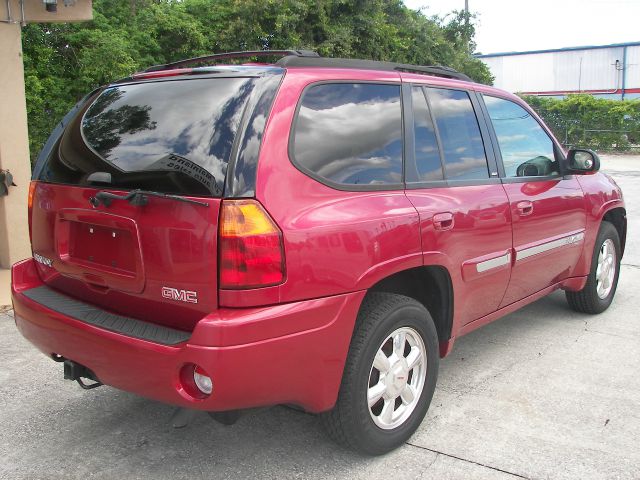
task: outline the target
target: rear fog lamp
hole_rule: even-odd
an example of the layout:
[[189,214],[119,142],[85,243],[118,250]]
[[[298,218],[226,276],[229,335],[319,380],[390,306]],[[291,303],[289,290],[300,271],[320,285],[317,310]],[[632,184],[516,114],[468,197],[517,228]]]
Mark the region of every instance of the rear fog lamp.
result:
[[212,380],[204,370],[200,366],[195,366],[193,373],[193,377],[196,387],[204,394],[209,396],[212,392],[213,388],[213,384]]

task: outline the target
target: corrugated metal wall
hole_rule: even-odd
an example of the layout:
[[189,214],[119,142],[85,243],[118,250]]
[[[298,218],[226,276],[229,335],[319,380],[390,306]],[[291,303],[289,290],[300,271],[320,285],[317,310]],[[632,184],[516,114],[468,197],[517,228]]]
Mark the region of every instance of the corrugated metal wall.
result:
[[628,45],[597,48],[573,49],[512,54],[482,56],[478,57],[488,65],[495,78],[494,85],[507,91],[553,95],[560,95],[581,91],[616,98],[622,98],[624,51],[626,47],[626,69],[625,88],[630,91],[625,91],[625,98],[640,97],[640,45]]

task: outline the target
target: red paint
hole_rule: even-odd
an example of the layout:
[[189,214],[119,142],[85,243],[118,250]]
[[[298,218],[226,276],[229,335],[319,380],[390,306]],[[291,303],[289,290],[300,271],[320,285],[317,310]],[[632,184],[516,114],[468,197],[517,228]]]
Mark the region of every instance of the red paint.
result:
[[[534,247],[574,233],[583,232],[586,226],[586,217],[583,193],[579,183],[575,177],[561,178],[557,180],[504,184],[504,188],[510,201],[513,233],[513,246],[516,258],[524,249]],[[572,276],[577,261],[582,251],[582,242],[555,249],[517,261],[512,268],[509,286],[500,305],[502,307],[528,296],[551,284]],[[518,204],[524,201],[530,203],[531,210],[524,212],[518,209]]]
[[[159,345],[103,330],[69,318],[47,309],[22,296],[20,292],[42,284],[32,259],[15,264],[12,270],[12,292],[17,326],[22,334],[45,354],[57,353],[91,368],[103,383],[166,403],[204,410],[223,410],[281,403],[297,404],[313,412],[327,410],[335,402],[356,314],[365,292],[360,292],[278,306],[270,308],[239,310],[221,309],[203,318],[198,324],[188,342],[177,347]],[[189,363],[201,366],[214,380],[214,393],[205,399],[190,396],[180,382],[180,370]]]
[[[292,402],[316,413],[331,408],[335,402],[357,312],[367,289],[393,274],[425,265],[445,267],[453,285],[453,326],[450,339],[440,342],[441,356],[450,352],[455,339],[558,288],[582,289],[590,263],[598,227],[607,210],[624,206],[619,188],[602,173],[549,181],[366,192],[339,191],[324,185],[300,172],[289,160],[288,145],[293,116],[302,90],[312,82],[331,80],[408,82],[474,90],[510,99],[528,108],[518,97],[485,86],[415,74],[316,68],[291,68],[283,80],[264,133],[258,166],[255,197],[277,228],[265,259],[272,261],[283,250],[286,273],[272,281],[275,285],[246,289],[218,288],[219,214],[223,200],[207,198],[208,207],[150,197],[147,206],[133,206],[123,200],[93,209],[88,200],[98,189],[36,183],[31,214],[33,252],[54,262],[51,268],[29,259],[13,266],[12,292],[17,324],[22,334],[46,354],[57,353],[90,367],[104,383],[160,401],[206,410],[222,410]],[[192,332],[188,342],[170,347],[112,333],[66,317],[29,300],[20,292],[43,284],[112,312]],[[520,251],[574,232],[584,232],[584,242],[542,253],[514,265]],[[213,395],[195,399],[181,380],[195,363],[213,378]],[[163,295],[163,287],[197,293],[197,303],[182,301],[182,295]],[[509,254],[510,262],[483,272],[478,265]]]
[[[420,214],[420,233],[425,264],[437,264],[446,267],[451,277],[455,292],[454,319],[454,326],[461,326],[497,309],[509,282],[510,268],[492,269],[481,274],[475,268],[476,264],[486,259],[503,255],[512,248],[511,221],[507,196],[501,184],[465,186],[447,188],[407,190],[407,196]],[[442,231],[435,228],[433,218],[441,211],[449,211],[453,213],[455,222],[454,229]],[[472,270],[469,264],[475,265]]]

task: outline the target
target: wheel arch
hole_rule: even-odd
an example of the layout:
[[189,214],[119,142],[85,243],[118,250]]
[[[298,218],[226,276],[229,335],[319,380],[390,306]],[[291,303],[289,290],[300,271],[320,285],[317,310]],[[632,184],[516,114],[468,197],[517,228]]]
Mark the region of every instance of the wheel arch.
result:
[[440,356],[444,357],[450,350],[453,321],[453,306],[454,298],[452,281],[449,272],[445,267],[438,265],[427,265],[403,270],[390,275],[380,280],[369,288],[367,292],[383,292],[399,294],[412,298],[424,305],[433,318],[437,333],[440,346]]
[[627,227],[626,208],[618,206],[610,209],[604,212],[602,216],[602,221],[607,221],[613,225],[616,229],[618,233],[620,241],[621,252],[621,256],[624,254],[626,241]]

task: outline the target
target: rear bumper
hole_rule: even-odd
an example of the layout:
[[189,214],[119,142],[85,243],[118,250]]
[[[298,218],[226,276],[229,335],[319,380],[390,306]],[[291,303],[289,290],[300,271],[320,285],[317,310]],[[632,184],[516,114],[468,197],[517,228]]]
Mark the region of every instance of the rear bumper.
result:
[[[164,345],[106,330],[62,314],[28,298],[24,292],[43,285],[35,269],[34,260],[28,259],[12,267],[12,297],[17,327],[26,338],[46,355],[57,354],[90,368],[102,383],[166,403],[203,410],[219,411],[285,403],[298,405],[313,413],[328,410],[335,404],[356,315],[365,291],[269,307],[248,309],[221,309],[199,321],[189,339],[176,345]],[[186,364],[198,364],[213,378],[214,389],[212,395],[204,399],[193,398],[181,383],[180,372]]]

